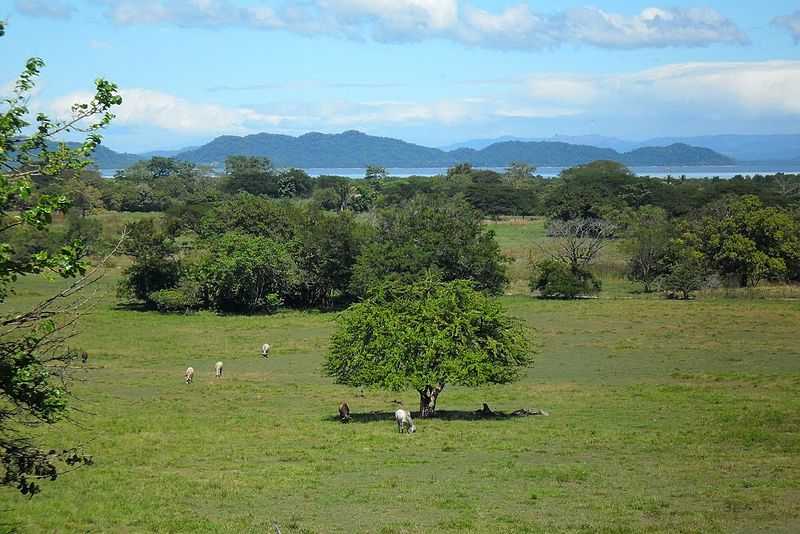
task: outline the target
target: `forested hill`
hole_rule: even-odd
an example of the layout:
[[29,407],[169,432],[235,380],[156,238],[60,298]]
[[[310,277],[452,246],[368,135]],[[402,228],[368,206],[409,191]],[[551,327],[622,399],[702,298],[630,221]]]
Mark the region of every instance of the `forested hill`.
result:
[[518,160],[541,166],[572,166],[600,159],[610,159],[629,165],[719,165],[734,164],[733,159],[708,149],[680,144],[674,144],[667,147],[646,147],[622,154],[612,149],[555,142],[532,142],[512,141],[496,143],[481,150],[463,148],[449,152],[434,148],[425,147],[390,138],[370,136],[357,131],[349,131],[339,134],[310,133],[297,137],[264,133],[245,136],[222,136],[196,149],[178,154],[177,158],[199,164],[222,164],[229,155],[268,156],[277,166],[342,168],[375,165],[387,167],[447,167],[463,162],[485,167],[502,167]]
[[298,137],[284,135],[261,133],[241,137],[227,135],[219,137],[196,149],[178,154],[177,158],[196,163],[223,163],[227,157],[233,155],[256,156],[266,156],[277,165],[305,168],[312,167],[365,167],[369,165],[380,165],[388,167],[447,166],[452,162],[446,153],[438,149],[425,147],[390,138],[370,136],[357,131],[347,131],[339,134],[308,133]]
[[92,158],[95,166],[103,169],[118,168],[116,169],[126,168],[136,162],[144,158],[139,155],[127,153],[122,153],[116,152],[100,144],[95,150]]
[[[338,168],[356,168],[374,165],[393,168],[414,167],[448,167],[464,162],[481,167],[504,167],[513,162],[525,162],[539,166],[573,166],[601,159],[614,160],[629,166],[725,165],[734,163],[733,159],[708,149],[679,143],[663,147],[645,147],[623,153],[610,148],[550,141],[508,141],[495,143],[483,149],[461,148],[450,151],[426,147],[391,138],[371,136],[357,131],[347,131],[340,134],[308,133],[298,137],[264,133],[245,136],[221,136],[202,146],[171,155],[176,158],[198,164],[223,165],[228,155],[267,156],[275,165],[303,168],[317,167]],[[159,153],[139,154],[118,153],[101,145],[95,152],[95,166],[105,169],[125,168],[137,161]]]

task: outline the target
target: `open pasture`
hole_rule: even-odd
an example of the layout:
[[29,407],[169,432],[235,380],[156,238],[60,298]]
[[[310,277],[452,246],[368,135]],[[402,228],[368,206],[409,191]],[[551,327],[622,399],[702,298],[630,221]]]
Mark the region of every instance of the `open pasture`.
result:
[[[539,532],[570,531],[796,531],[800,526],[800,381],[799,301],[720,299],[681,301],[605,298],[581,301],[539,301],[526,296],[505,297],[505,305],[535,330],[537,361],[519,384],[470,389],[447,386],[439,399],[439,418],[417,421],[417,433],[399,436],[393,417],[396,398],[415,413],[419,396],[414,392],[359,391],[337,386],[321,374],[320,365],[333,325],[334,314],[288,312],[266,317],[227,317],[210,314],[168,315],[118,308],[110,295],[86,319],[78,343],[89,350],[91,369],[75,387],[78,426],[66,422],[45,438],[54,446],[84,443],[97,465],[67,473],[30,501],[7,489],[0,491],[3,522],[26,532],[269,532],[277,523],[283,532]],[[495,411],[542,407],[551,416],[480,420],[471,414],[485,402]],[[12,303],[22,307],[53,288],[44,281],[25,281]],[[344,399],[355,417],[348,426],[338,423],[337,405]],[[185,385],[182,374],[189,364],[197,371],[193,385]],[[214,379],[213,363],[225,362],[225,378]],[[264,340],[274,346],[267,361],[259,355]],[[103,282],[111,285],[117,276],[112,272]]]

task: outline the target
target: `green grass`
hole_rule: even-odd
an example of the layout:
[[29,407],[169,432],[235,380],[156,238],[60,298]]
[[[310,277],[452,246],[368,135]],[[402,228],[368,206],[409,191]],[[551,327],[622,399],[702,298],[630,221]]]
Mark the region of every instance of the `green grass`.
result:
[[[700,299],[686,302],[647,298],[608,298],[578,301],[543,301],[524,296],[503,297],[507,307],[534,329],[538,355],[520,383],[471,389],[448,386],[439,399],[440,418],[417,421],[418,433],[400,436],[391,417],[398,398],[416,412],[416,392],[357,391],[335,385],[319,371],[335,315],[288,312],[262,317],[222,317],[211,314],[163,315],[120,308],[109,295],[85,321],[79,343],[89,351],[91,369],[75,387],[78,425],[63,424],[42,437],[54,447],[85,442],[97,465],[65,474],[30,501],[10,489],[0,489],[0,523],[15,523],[21,532],[268,532],[276,522],[283,532],[728,532],[797,531],[800,527],[800,325],[800,302],[774,299]],[[522,407],[546,409],[551,416],[481,421],[468,416],[486,401],[493,410],[511,411]],[[4,308],[22,309],[53,288],[40,280],[28,280]],[[337,404],[346,399],[356,419],[349,426],[338,423]],[[213,363],[225,361],[225,378],[213,378]],[[182,382],[188,364],[197,371],[194,385]],[[274,345],[268,361],[259,356],[264,340]],[[115,269],[104,282],[111,285],[119,273]]]

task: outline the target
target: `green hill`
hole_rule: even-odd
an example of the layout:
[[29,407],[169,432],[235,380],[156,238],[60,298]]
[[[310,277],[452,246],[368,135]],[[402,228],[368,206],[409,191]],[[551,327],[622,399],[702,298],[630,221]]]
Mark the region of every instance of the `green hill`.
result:
[[504,167],[515,161],[522,161],[539,166],[573,166],[601,159],[609,159],[636,166],[659,165],[723,165],[735,163],[732,159],[707,149],[680,144],[674,144],[667,147],[644,147],[622,154],[611,148],[600,148],[595,146],[543,141],[536,142],[510,141],[495,143],[483,149],[461,148],[448,152],[440,149],[426,147],[391,138],[372,136],[353,130],[337,134],[310,133],[297,137],[264,133],[245,136],[221,136],[196,149],[180,153],[176,157],[193,163],[221,165],[229,155],[268,156],[276,166],[346,168],[355,168],[376,165],[399,168],[420,167],[445,167],[464,162],[483,167]]

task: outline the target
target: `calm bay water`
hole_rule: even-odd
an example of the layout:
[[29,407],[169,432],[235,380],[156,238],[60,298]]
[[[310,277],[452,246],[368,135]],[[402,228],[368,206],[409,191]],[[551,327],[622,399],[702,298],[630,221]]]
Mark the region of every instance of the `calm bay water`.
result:
[[[747,176],[775,174],[779,172],[795,174],[800,174],[800,164],[790,164],[778,163],[776,164],[763,164],[720,166],[679,166],[663,167],[659,166],[639,167],[629,167],[637,175],[665,178],[669,176],[676,178],[683,176],[687,178],[719,177],[721,179],[729,179],[737,175]],[[388,174],[393,177],[426,176],[432,176],[446,174],[448,167],[416,167],[412,168],[387,168]],[[353,178],[364,178],[365,168],[303,168],[311,177],[317,177],[321,175],[332,175]],[[556,177],[566,167],[538,167],[535,173],[544,177]],[[101,175],[106,178],[113,177],[117,169],[100,169]],[[502,167],[490,167],[487,169],[502,173],[506,169]],[[221,168],[216,171],[221,172]]]
[[[637,167],[629,167],[636,175],[666,178],[668,175],[678,179],[682,176],[688,178],[718,177],[722,179],[729,179],[737,175],[748,176],[774,174],[779,172],[796,174],[800,173],[800,164],[754,164],[752,165],[717,166],[683,166],[663,167],[659,166]],[[447,173],[447,167],[420,167],[416,168],[387,168],[387,173],[394,177],[423,176],[433,176]],[[322,175],[333,175],[351,178],[364,178],[365,168],[306,168],[305,170],[310,176],[315,177]],[[537,167],[536,174],[546,177],[556,177],[565,167]],[[490,167],[487,169],[502,173],[506,169],[502,167]]]

